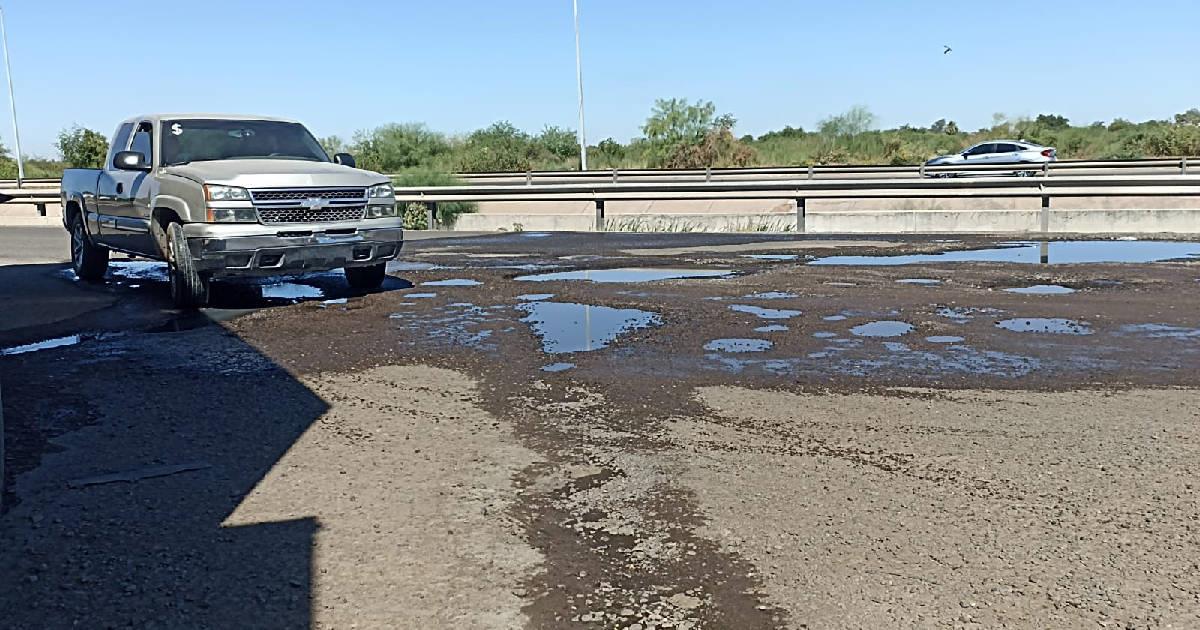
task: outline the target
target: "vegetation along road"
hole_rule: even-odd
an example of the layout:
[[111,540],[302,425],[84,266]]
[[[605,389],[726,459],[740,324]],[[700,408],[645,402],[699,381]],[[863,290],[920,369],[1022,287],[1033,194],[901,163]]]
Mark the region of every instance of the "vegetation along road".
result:
[[1200,243],[1180,241],[1051,242],[1043,265],[1038,245],[975,238],[523,233],[411,242],[380,293],[353,293],[333,274],[219,286],[211,309],[190,316],[171,310],[161,266],[117,260],[105,285],[77,283],[54,255],[29,251],[4,261],[5,286],[45,287],[1,300],[6,322],[18,308],[55,315],[0,329],[8,484],[0,524],[0,604],[6,627],[453,627],[457,628],[1194,627],[1200,623],[1194,463],[1200,432]]

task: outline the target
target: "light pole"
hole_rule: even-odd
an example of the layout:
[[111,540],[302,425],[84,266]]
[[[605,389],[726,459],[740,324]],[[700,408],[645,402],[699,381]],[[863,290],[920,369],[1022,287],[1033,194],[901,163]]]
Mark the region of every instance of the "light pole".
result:
[[3,49],[10,99],[17,165],[18,169],[17,180],[17,188],[22,187],[24,178],[23,159],[21,151],[14,92],[13,87],[11,67],[9,57],[3,10],[4,9],[0,8],[0,39],[3,43]]
[[578,139],[580,147],[581,165],[581,171],[587,171],[587,156],[586,139],[584,119],[584,108],[583,85],[581,65],[579,18],[578,0],[573,0],[576,56],[577,76],[579,108],[579,124]]

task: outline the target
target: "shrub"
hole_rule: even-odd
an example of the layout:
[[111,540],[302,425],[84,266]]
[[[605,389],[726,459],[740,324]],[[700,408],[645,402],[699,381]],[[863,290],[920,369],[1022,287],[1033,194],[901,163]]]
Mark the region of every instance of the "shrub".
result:
[[[413,170],[396,175],[392,180],[396,187],[424,187],[457,186],[466,184],[462,180],[446,173],[427,170]],[[453,225],[459,215],[477,211],[476,204],[468,202],[439,202],[437,206],[437,220],[442,225]],[[427,229],[427,207],[420,203],[410,203],[404,208],[403,213],[405,227],[409,229]]]

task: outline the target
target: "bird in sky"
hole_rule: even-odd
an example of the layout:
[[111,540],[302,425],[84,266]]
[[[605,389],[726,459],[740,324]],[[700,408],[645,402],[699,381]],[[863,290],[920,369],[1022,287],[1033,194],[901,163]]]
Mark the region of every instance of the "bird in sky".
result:
[[944,45],[944,50],[943,54],[949,54],[952,52],[952,48],[948,45]]

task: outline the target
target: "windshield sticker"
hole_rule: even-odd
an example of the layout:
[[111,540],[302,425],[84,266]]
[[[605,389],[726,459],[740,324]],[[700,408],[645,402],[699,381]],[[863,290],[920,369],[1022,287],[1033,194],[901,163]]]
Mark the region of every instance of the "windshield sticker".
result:
[[180,123],[176,122],[171,125],[170,130],[173,135],[178,136],[183,133],[183,129]]

